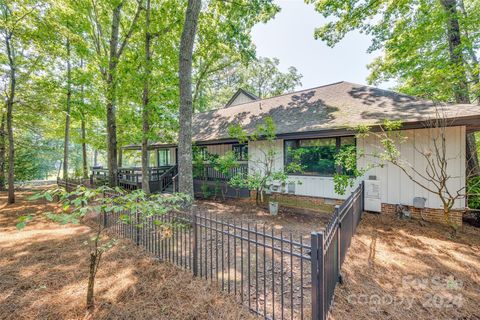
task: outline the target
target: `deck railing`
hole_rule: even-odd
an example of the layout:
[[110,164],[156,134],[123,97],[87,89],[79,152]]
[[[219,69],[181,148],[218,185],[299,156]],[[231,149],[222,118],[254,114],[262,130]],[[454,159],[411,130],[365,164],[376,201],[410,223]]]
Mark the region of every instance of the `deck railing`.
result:
[[[176,164],[168,166],[164,166],[151,168],[148,169],[149,173],[148,178],[152,189],[161,192],[168,188],[172,183],[169,179],[174,178],[178,171]],[[237,167],[232,168],[228,174],[224,174],[218,171],[210,164],[205,164],[201,171],[195,178],[208,181],[217,181],[227,182],[232,177],[237,174],[247,175],[248,171],[248,164],[244,163],[240,163]],[[119,168],[117,172],[117,181],[119,186],[127,190],[133,190],[141,188],[142,180],[142,173],[140,167],[130,167],[128,168]],[[102,168],[94,168],[89,182],[93,185],[101,185],[108,184],[108,169]]]
[[[117,171],[117,181],[119,186],[127,190],[131,190],[140,189],[142,184],[142,175],[141,168],[137,167],[131,167],[127,168],[119,168]],[[175,165],[166,166],[148,168],[148,180],[153,191],[158,191],[159,186],[161,186],[162,191],[165,190],[166,183],[165,178],[165,173],[174,171]],[[108,169],[100,168],[94,168],[90,179],[91,185],[103,185],[108,183]]]
[[205,164],[202,170],[197,174],[196,178],[205,180],[210,181],[217,181],[215,180],[224,181],[228,181],[234,176],[238,174],[242,174],[246,176],[248,173],[248,163],[239,163],[238,166],[231,168],[227,174],[222,173],[216,170],[214,166],[210,164]]

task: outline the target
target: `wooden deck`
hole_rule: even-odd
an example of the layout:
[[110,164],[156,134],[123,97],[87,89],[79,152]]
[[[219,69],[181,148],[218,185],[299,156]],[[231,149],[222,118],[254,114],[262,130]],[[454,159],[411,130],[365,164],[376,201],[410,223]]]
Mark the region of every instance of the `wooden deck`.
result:
[[[174,192],[177,188],[176,178],[178,173],[178,165],[172,165],[170,166],[165,166],[149,168],[149,172],[148,179],[151,192]],[[210,164],[205,164],[203,169],[194,176],[194,182],[195,189],[200,189],[200,185],[205,183],[210,184],[219,182],[225,185],[235,174],[242,174],[246,175],[248,172],[248,163],[241,163],[238,167],[232,168],[228,174],[224,174],[218,171]],[[142,173],[140,167],[131,167],[127,168],[118,168],[117,175],[118,186],[126,190],[132,190],[141,189],[142,185]],[[103,185],[108,184],[108,169],[104,168],[93,168],[90,180],[91,185]],[[243,197],[249,192],[246,189],[241,192]],[[231,196],[238,194],[238,190],[234,190]]]
[[[162,192],[173,191],[174,179],[178,172],[177,164],[172,166],[166,166],[149,168],[148,180],[150,185],[150,192]],[[118,186],[127,190],[141,189],[143,176],[142,175],[141,168],[137,167],[131,167],[127,168],[118,168],[117,175]],[[108,183],[108,169],[102,168],[93,168],[91,176],[91,183],[94,185],[103,185]]]

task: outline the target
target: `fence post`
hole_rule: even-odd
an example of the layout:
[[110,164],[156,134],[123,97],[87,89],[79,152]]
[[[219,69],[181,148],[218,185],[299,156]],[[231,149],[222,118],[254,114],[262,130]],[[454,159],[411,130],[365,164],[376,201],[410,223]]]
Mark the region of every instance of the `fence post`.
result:
[[311,274],[312,290],[311,294],[312,314],[312,319],[317,320],[325,320],[325,296],[324,265],[324,236],[322,232],[311,232]]
[[[107,225],[107,214],[104,210],[100,211],[103,213],[103,226],[106,227]],[[102,192],[102,199],[103,203],[105,203],[105,199],[104,201],[106,194],[104,189]]]
[[336,233],[337,231],[337,266],[338,280],[341,284],[343,283],[343,279],[341,273],[341,249],[342,251],[341,242],[341,235],[342,223],[340,219],[339,210],[339,205],[335,205],[335,211],[334,216],[335,214],[338,218],[338,227]]
[[320,316],[322,320],[326,320],[326,303],[325,305],[326,298],[326,294],[325,289],[326,291],[325,274],[325,263],[324,241],[325,241],[323,232],[319,232],[318,235],[318,281],[320,289],[319,293],[320,309],[319,307],[320,312]]
[[135,217],[136,215],[135,223],[136,221],[135,227],[135,231],[136,237],[135,242],[137,246],[140,244],[140,216],[138,208],[136,208],[135,211]]
[[365,182],[364,179],[361,183],[361,212],[360,214],[362,215],[364,210],[364,206],[365,192]]
[[103,215],[103,226],[106,227],[107,227],[107,214],[104,210]]
[[198,233],[197,222],[197,218],[196,214],[193,214],[193,226],[192,224],[193,232],[193,255],[192,253],[193,261],[193,272],[194,276],[198,276],[198,253],[197,248],[198,236],[197,231]]

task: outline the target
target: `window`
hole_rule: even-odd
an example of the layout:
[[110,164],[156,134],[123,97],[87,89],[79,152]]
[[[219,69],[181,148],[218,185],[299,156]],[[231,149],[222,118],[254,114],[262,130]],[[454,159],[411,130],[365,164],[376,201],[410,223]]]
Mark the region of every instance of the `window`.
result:
[[237,144],[232,146],[232,150],[234,153],[237,161],[247,161],[248,159],[248,145],[246,144]]
[[159,149],[158,152],[158,166],[165,166],[170,164],[170,150],[168,149]]
[[336,167],[334,155],[340,151],[340,150],[351,146],[355,146],[355,137],[339,137],[335,138],[304,139],[294,140],[284,140],[285,166],[286,167],[293,162],[297,162],[302,168],[301,174],[310,175],[333,176],[337,171],[342,169]]

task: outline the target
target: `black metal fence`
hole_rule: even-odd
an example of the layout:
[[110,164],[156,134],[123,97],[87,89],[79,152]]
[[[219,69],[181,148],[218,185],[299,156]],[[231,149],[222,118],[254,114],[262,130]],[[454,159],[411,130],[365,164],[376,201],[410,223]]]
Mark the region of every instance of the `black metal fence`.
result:
[[337,283],[342,281],[340,270],[346,256],[347,251],[350,246],[352,238],[361,219],[364,208],[364,184],[363,181],[353,193],[346,199],[344,203],[336,207],[333,215],[326,227],[324,232],[312,232],[311,236],[312,240],[312,305],[312,319],[325,319],[329,309],[333,301],[335,287]]
[[[159,259],[171,262],[215,284],[218,288],[236,296],[238,300],[257,314],[267,319],[325,319],[332,302],[335,287],[340,278],[340,269],[363,210],[363,183],[359,186],[342,205],[337,206],[331,220],[323,232],[314,232],[305,236],[295,236],[264,225],[244,223],[240,221],[223,219],[213,214],[198,213],[193,206],[191,213],[177,212],[146,217],[136,212],[112,212],[101,217],[103,224],[118,235],[131,240]],[[124,222],[127,215],[129,223]]]

